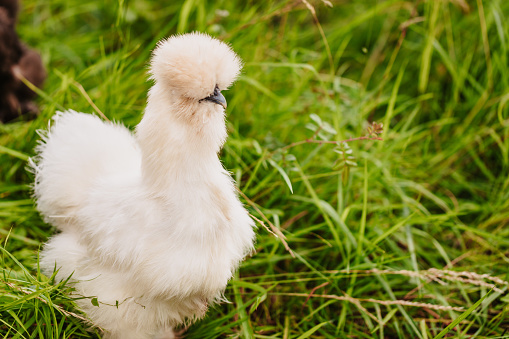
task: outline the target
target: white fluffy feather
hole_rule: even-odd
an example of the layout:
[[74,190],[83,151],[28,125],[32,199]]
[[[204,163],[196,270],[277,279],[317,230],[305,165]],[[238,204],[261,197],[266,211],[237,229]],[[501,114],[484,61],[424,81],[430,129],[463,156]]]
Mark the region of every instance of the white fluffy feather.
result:
[[106,330],[110,338],[138,338],[171,337],[171,328],[181,323],[203,317],[209,304],[220,298],[235,269],[252,248],[254,236],[252,220],[238,199],[232,179],[224,169],[217,155],[226,137],[223,106],[202,99],[213,93],[215,85],[224,90],[234,81],[240,70],[240,60],[229,46],[204,34],[194,33],[172,37],[160,43],[154,52],[151,73],[155,83],[150,91],[147,107],[135,135],[121,125],[105,122],[92,115],[69,111],[57,114],[49,130],[36,150],[38,154],[32,164],[35,175],[35,195],[38,208],[46,221],[54,225],[61,231],[49,240],[41,254],[41,266],[48,275],[58,268],[57,279],[65,279],[71,275],[78,295],[97,298],[101,306],[93,306],[90,299],[79,300],[78,304],[93,322]]

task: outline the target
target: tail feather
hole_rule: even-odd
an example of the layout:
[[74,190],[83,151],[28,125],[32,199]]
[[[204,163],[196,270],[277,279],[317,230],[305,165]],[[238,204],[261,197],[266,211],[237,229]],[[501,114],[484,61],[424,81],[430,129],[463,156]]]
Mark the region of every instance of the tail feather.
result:
[[44,218],[59,227],[71,223],[75,211],[85,204],[91,187],[103,177],[112,174],[139,170],[141,163],[141,156],[134,137],[129,130],[120,125],[103,121],[95,116],[70,110],[65,112],[58,112],[54,117],[51,127],[46,131],[40,132],[41,142],[36,148],[37,155],[29,161],[29,167],[35,175],[34,192],[38,208]]

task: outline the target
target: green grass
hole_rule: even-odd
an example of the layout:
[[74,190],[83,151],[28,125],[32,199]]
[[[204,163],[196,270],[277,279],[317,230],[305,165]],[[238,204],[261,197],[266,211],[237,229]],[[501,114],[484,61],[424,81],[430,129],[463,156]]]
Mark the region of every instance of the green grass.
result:
[[[302,1],[219,1],[187,0],[181,3],[156,1],[47,1],[25,0],[18,29],[22,39],[42,53],[49,75],[38,101],[42,114],[34,121],[19,120],[0,126],[0,269],[0,336],[4,338],[77,338],[100,337],[100,330],[91,330],[65,293],[72,287],[43,276],[37,268],[37,252],[54,230],[42,221],[31,200],[26,162],[38,140],[37,129],[46,127],[55,110],[65,108],[88,112],[94,111],[79,85],[106,116],[133,127],[139,122],[150,84],[146,80],[147,60],[157,40],[174,33],[201,29],[230,42],[246,64],[241,78],[227,94],[229,139],[220,157],[250,201],[243,200],[255,217],[281,230],[294,256],[265,227],[259,227],[255,254],[246,260],[226,291],[229,302],[212,307],[205,318],[188,328],[188,338],[509,338],[509,300],[505,281],[509,281],[509,17],[509,2],[502,0],[480,1],[335,1],[332,9],[319,1],[310,1],[317,18]],[[315,143],[294,144],[312,137],[318,127],[317,140],[341,140],[363,136],[371,122],[384,123],[383,140],[352,141],[345,147]],[[458,278],[454,273],[471,272]]]

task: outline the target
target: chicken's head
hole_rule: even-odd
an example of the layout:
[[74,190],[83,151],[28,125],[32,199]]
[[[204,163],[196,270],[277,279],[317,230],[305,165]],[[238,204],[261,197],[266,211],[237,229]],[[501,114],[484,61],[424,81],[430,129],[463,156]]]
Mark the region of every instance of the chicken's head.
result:
[[206,34],[198,32],[173,36],[159,42],[153,53],[151,64],[151,78],[169,92],[180,106],[187,109],[178,113],[188,118],[199,110],[208,111],[223,111],[226,106],[226,101],[221,91],[227,89],[236,79],[241,69],[241,60],[226,43],[213,38]]

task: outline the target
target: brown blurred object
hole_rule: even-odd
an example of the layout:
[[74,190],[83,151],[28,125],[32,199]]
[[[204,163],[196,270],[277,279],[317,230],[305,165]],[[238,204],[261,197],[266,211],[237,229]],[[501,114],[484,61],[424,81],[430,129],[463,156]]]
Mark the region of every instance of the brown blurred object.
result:
[[24,78],[37,87],[41,87],[46,77],[46,72],[42,63],[42,59],[38,53],[22,43],[16,33],[15,29],[19,8],[19,4],[17,0],[0,0],[0,121],[5,122],[16,118],[23,114],[30,113],[34,114],[38,113],[38,108],[32,101],[36,94],[26,86],[20,79]]

